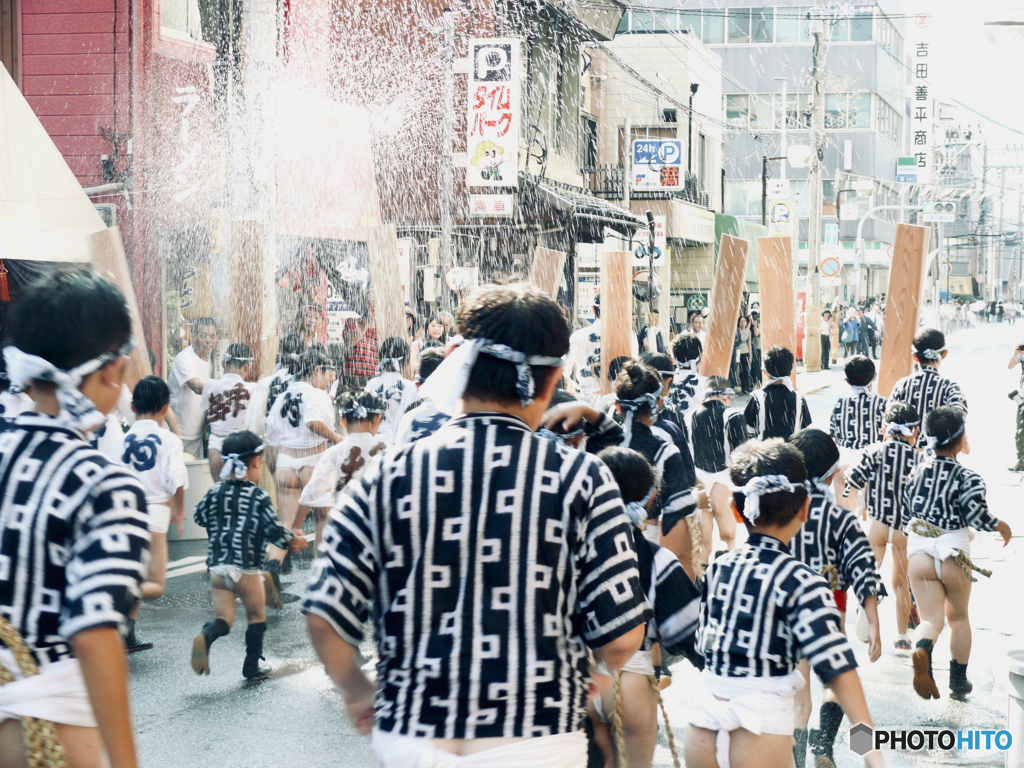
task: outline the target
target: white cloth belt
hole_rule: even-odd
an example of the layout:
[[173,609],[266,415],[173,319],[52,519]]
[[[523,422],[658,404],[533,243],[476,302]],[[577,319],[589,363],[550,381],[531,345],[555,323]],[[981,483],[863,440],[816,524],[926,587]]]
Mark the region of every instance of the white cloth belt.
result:
[[526,739],[463,756],[440,749],[428,738],[412,737],[385,732],[374,728],[372,735],[372,749],[384,768],[521,768],[526,765],[532,768],[585,768],[587,761],[587,739],[583,731]]
[[918,553],[926,554],[933,558],[936,576],[941,582],[942,576],[942,564],[947,558],[955,557],[961,552],[969,556],[970,552],[970,543],[976,535],[971,528],[962,528],[947,532],[937,537],[926,537],[914,532],[912,528],[914,521],[920,518],[913,518],[906,527],[907,539],[907,559]]
[[773,677],[722,677],[706,671],[700,675],[704,685],[698,689],[687,711],[687,722],[697,727],[717,731],[716,744],[716,757],[719,768],[729,768],[730,731],[742,728],[758,735],[764,734],[793,735],[795,719],[795,693],[806,684],[798,669],[785,676]]
[[276,467],[291,469],[297,471],[306,468],[315,466],[321,457],[322,452],[302,457],[295,457],[285,454],[279,452],[276,458]]
[[[97,724],[91,705],[78,659],[72,658],[46,665],[38,674],[27,677],[20,676],[16,666],[12,669],[16,678],[13,682],[0,686],[0,722],[10,719],[29,717],[67,725],[96,728]],[[4,666],[9,668],[5,657]]]
[[619,672],[628,672],[648,676],[654,675],[653,656],[651,651],[638,650],[630,657]]

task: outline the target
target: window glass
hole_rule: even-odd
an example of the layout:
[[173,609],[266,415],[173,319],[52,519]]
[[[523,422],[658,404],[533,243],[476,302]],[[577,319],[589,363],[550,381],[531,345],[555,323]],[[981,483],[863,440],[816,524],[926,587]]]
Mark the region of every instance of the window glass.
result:
[[679,11],[679,29],[683,31],[689,31],[697,37],[701,37],[701,13],[698,9],[694,11]]
[[831,24],[831,34],[830,38],[831,42],[848,42],[850,38],[850,19],[842,19]]
[[712,9],[704,13],[702,32],[702,41],[706,44],[720,44],[724,42],[724,37],[725,19],[723,14],[716,9]]
[[749,97],[750,105],[750,125],[751,129],[770,130],[774,127],[775,120],[774,115],[774,109],[775,103],[771,94],[768,94],[757,97]]
[[824,125],[825,129],[841,129],[847,127],[847,118],[848,98],[848,94],[826,94],[825,103],[825,110]]
[[726,123],[731,127],[744,128],[748,128],[749,101],[747,95],[728,95],[726,98]]
[[633,11],[632,18],[631,31],[635,33],[640,32],[649,32],[653,31],[655,27],[655,23],[650,13],[642,11]]
[[751,9],[747,8],[731,8],[728,12],[728,39],[730,43],[747,43],[751,42]]
[[678,15],[676,11],[659,11],[657,14],[657,19],[654,27],[654,31],[663,33],[677,30],[677,17]]
[[726,215],[739,216],[761,216],[761,181],[725,180],[725,196],[724,205]]
[[852,22],[850,32],[850,40],[854,42],[866,42],[872,40],[872,25],[873,13],[871,8],[864,10],[856,10]]
[[[807,113],[810,98],[810,94],[787,94],[787,104],[786,113],[788,117],[788,129],[808,128],[809,124]],[[774,128],[782,128],[781,94],[774,94],[774,101],[775,107]]]
[[756,43],[771,43],[773,40],[774,18],[774,8],[763,8],[752,10],[752,41]]
[[628,11],[623,14],[616,31],[616,34],[623,34],[628,33],[629,29],[630,21],[630,12]]
[[793,7],[794,8],[783,7],[776,9],[775,20],[775,40],[779,43],[795,43],[801,41],[800,34],[800,16],[805,13],[805,9]]
[[847,128],[866,129],[871,127],[871,93],[859,93],[849,95],[849,103],[847,115]]

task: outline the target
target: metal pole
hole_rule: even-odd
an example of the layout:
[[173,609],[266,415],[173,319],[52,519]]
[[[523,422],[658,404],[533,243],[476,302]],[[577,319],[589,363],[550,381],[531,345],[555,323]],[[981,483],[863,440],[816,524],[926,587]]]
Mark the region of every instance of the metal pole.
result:
[[765,155],[762,162],[762,207],[761,205],[762,211],[761,222],[763,227],[766,226],[767,183],[768,157]]
[[623,206],[626,210],[630,210],[630,181],[632,174],[631,118],[626,116],[624,128],[624,142],[623,165],[624,169],[623,176]]
[[[781,131],[780,137],[781,143],[781,156],[786,157],[788,152],[787,133],[788,122],[787,99],[787,91],[788,83],[786,77],[774,78],[781,83],[782,114]],[[782,160],[780,176],[781,180],[786,180],[787,165],[786,160]]]
[[[443,60],[442,93],[441,179],[442,183],[440,263],[442,282],[454,263],[452,231],[453,227],[453,132],[454,110],[454,35],[455,21],[453,12],[446,9],[443,13],[443,32],[442,55]],[[449,293],[442,289],[442,307],[446,310],[451,310],[451,298]]]
[[812,158],[809,191],[811,195],[808,246],[808,274],[811,298],[807,311],[805,322],[807,335],[804,341],[804,368],[810,372],[820,370],[820,321],[821,291],[819,267],[820,263],[822,219],[822,166],[820,155],[822,138],[824,131],[824,53],[826,13],[823,0],[816,0],[811,26],[814,32],[812,79],[812,107],[810,139]]
[[[1004,220],[1004,207],[1003,200],[1005,192],[1004,186],[1005,176],[1005,168],[1000,168],[999,220],[998,236],[995,242],[998,244],[998,263],[996,275],[998,279],[993,281],[993,299],[998,302],[1001,298],[1003,266],[1003,256],[1005,243],[1003,234]],[[995,252],[993,256],[995,259]]]
[[687,170],[688,176],[692,176],[692,158],[693,160],[692,143],[693,115],[693,102],[694,96],[693,87],[691,84],[691,91],[689,99],[688,128],[688,165]]

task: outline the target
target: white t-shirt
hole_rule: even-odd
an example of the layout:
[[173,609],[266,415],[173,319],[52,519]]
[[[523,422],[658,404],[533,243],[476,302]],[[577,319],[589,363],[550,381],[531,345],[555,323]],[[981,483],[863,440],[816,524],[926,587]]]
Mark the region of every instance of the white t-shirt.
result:
[[251,392],[251,396],[247,416],[247,429],[257,435],[263,437],[266,432],[266,420],[270,407],[276,399],[276,394],[271,399],[271,392],[277,392],[279,387],[283,390],[292,376],[283,366],[270,375],[260,378]]
[[255,383],[245,382],[238,373],[227,373],[221,378],[208,380],[204,385],[201,400],[201,410],[206,413],[212,436],[225,437],[247,428],[247,416]]
[[304,486],[298,504],[309,507],[334,507],[336,493],[354,478],[358,477],[370,459],[386,449],[386,445],[375,436],[368,433],[351,433],[341,442],[326,450],[321,456],[308,483]]
[[181,438],[151,419],[138,419],[124,436],[124,448],[121,462],[134,470],[141,480],[145,489],[147,504],[167,504],[179,487],[188,488],[187,472],[183,456],[183,446]]
[[310,449],[322,445],[327,439],[308,429],[309,423],[320,422],[332,429],[335,422],[335,413],[333,404],[327,392],[317,388],[304,381],[291,381],[284,393],[278,396],[271,408],[266,421],[266,441],[268,445],[294,449]]
[[385,402],[386,411],[379,432],[382,439],[389,443],[395,444],[399,422],[410,406],[419,399],[418,391],[414,382],[403,378],[399,372],[386,372],[369,380],[365,387],[366,391],[375,393]]
[[196,377],[204,384],[212,376],[212,361],[202,361],[195,352],[193,346],[189,346],[175,357],[167,381],[171,393],[170,404],[178,423],[180,434],[183,440],[195,440],[201,436],[203,427],[203,413],[201,405],[202,397],[187,386],[187,382]]

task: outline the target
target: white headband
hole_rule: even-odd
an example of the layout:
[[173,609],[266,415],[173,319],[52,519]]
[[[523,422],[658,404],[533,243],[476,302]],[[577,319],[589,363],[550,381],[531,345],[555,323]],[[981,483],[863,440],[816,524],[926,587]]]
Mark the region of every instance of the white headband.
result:
[[264,448],[263,443],[251,450],[240,454],[236,453],[231,453],[224,456],[224,463],[219,475],[222,480],[226,480],[232,478],[239,480],[245,479],[248,469],[243,459],[249,456],[261,454]]
[[458,400],[463,396],[472,370],[480,354],[488,354],[501,360],[515,364],[517,376],[516,388],[522,407],[526,407],[534,401],[535,384],[530,366],[560,367],[564,364],[560,357],[525,354],[506,345],[483,338],[464,339],[459,335],[450,342],[457,346],[419,388],[422,398],[433,400],[437,408],[445,413],[453,413]]
[[222,363],[227,364],[231,362],[250,362],[254,360],[254,357],[245,357],[235,356],[225,352],[222,356]]
[[948,447],[958,440],[964,432],[965,425],[961,424],[960,428],[947,438],[942,440],[933,436],[927,436],[928,445],[933,451],[939,448],[943,448]]
[[782,376],[774,376],[762,367],[763,374],[769,379],[772,384],[779,382],[783,382],[786,387],[793,392],[793,386],[790,375]]
[[685,371],[696,372],[699,364],[699,358],[694,360],[684,362],[677,362],[676,366],[678,371]]
[[50,382],[56,385],[56,397],[61,409],[56,418],[70,427],[84,433],[105,423],[106,417],[96,409],[95,404],[78,388],[85,378],[123,355],[131,352],[132,340],[121,350],[104,353],[69,370],[62,370],[43,358],[26,353],[14,346],[8,346],[3,349],[8,379],[13,387],[24,389],[34,381]]
[[904,424],[893,422],[888,423],[885,428],[885,436],[891,436],[897,434],[901,434],[907,437],[912,437],[914,433],[914,429],[920,425],[920,420]]
[[377,371],[378,374],[386,372],[385,368],[385,364],[391,364],[391,372],[400,372],[405,358],[385,358],[379,361]]
[[854,395],[866,394],[870,394],[870,385],[866,386],[851,385],[851,389]]
[[942,355],[946,350],[945,346],[939,349],[929,349],[917,351],[917,354],[929,360],[937,361],[942,359]]
[[765,495],[778,492],[787,492],[794,493],[801,489],[807,490],[806,483],[791,483],[785,475],[767,475],[753,478],[743,487],[732,486],[731,489],[734,494],[738,493],[745,496],[746,502],[744,506],[743,515],[751,524],[755,524],[760,514],[760,498]]
[[647,518],[647,507],[653,498],[656,491],[656,486],[652,486],[646,497],[641,501],[628,502],[625,506],[626,515],[634,526],[640,526]]
[[632,428],[634,412],[646,407],[650,409],[651,417],[657,417],[658,399],[653,393],[648,393],[638,398],[629,400],[617,399],[617,403],[625,413],[623,428],[624,430],[624,438],[621,444],[624,447],[629,447],[632,436]]

